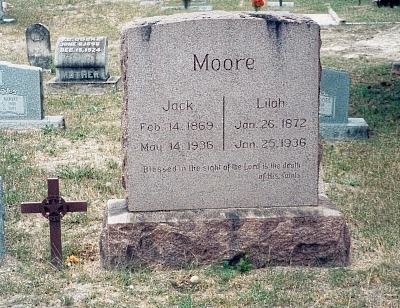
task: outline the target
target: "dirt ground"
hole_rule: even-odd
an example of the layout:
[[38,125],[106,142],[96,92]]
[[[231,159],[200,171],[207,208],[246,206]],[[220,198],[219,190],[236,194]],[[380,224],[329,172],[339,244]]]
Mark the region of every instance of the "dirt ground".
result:
[[381,26],[369,25],[351,26],[347,25],[327,28],[323,28],[321,32],[322,45],[321,48],[321,55],[326,56],[341,56],[345,58],[354,58],[361,57],[385,59],[387,61],[400,61],[400,46],[399,42],[400,38],[400,24]]

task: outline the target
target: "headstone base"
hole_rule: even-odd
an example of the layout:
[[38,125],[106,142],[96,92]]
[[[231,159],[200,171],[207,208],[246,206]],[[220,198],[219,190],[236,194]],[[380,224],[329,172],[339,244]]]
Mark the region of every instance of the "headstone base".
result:
[[54,93],[65,93],[88,94],[102,94],[111,92],[119,90],[120,84],[120,76],[112,76],[106,81],[67,81],[63,82],[59,81],[56,81],[56,78],[51,79],[47,84],[47,88],[49,92]]
[[14,23],[17,21],[14,19],[10,18],[6,18],[4,19],[0,19],[0,24],[9,24]]
[[363,118],[348,118],[348,123],[320,123],[320,135],[322,139],[334,140],[351,139],[364,139],[368,138],[369,130],[368,124],[366,122]]
[[156,212],[128,212],[126,200],[108,200],[100,243],[100,248],[102,265],[107,268],[130,267],[134,268],[146,266],[180,267],[194,264],[201,265],[221,262],[227,260],[236,260],[245,255],[256,269],[269,265],[313,265],[317,266],[332,265],[348,265],[350,257],[350,236],[345,220],[339,211],[326,197],[320,196],[318,206],[243,209],[166,211]]
[[17,130],[22,129],[20,130],[38,129],[43,128],[47,126],[51,126],[55,128],[64,128],[65,126],[64,116],[45,116],[44,119],[40,120],[0,120],[0,129],[8,129]]

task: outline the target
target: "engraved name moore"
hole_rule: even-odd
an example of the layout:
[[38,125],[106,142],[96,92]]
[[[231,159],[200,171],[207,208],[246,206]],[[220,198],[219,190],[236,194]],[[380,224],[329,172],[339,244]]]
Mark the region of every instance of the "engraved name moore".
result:
[[[193,35],[188,29],[187,38],[180,34],[179,39],[167,30],[171,42],[174,38],[183,46],[192,46],[183,50],[169,47],[168,43],[161,58],[155,46],[144,41],[135,41],[128,52],[136,55],[126,59],[132,72],[127,73],[126,115],[125,172],[130,210],[148,210],[204,208],[255,207],[317,204],[318,188],[318,84],[319,69],[318,46],[311,38],[306,38],[304,44],[309,50],[299,54],[296,41],[284,40],[279,47],[274,36],[265,35],[265,26],[260,24],[260,33],[240,36],[239,46],[233,47],[226,38],[220,41],[218,47],[214,47],[205,33]],[[235,36],[240,26],[229,27],[226,37]],[[163,36],[154,29],[152,33],[152,41]],[[157,76],[143,73],[143,65]]]

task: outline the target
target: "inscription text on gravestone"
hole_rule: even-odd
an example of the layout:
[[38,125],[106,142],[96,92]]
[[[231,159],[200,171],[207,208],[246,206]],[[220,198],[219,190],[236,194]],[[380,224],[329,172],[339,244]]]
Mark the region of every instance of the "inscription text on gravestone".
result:
[[[240,21],[213,20],[206,26],[211,28],[198,32],[195,27],[184,27],[178,23],[166,26],[162,24],[153,25],[149,41],[143,38],[144,30],[128,32],[126,41],[129,51],[134,57],[129,57],[126,64],[132,71],[127,73],[126,148],[125,174],[127,185],[129,209],[134,211],[182,209],[311,205],[317,204],[318,186],[318,105],[319,60],[317,32],[317,26],[281,24],[280,37],[275,36],[276,29],[268,29],[261,19],[247,28],[246,20],[241,27]],[[212,33],[213,26],[224,30],[217,47],[206,33]],[[302,37],[306,52],[296,52],[296,41],[288,37]],[[161,56],[154,42],[163,41],[166,45]],[[243,32],[233,45],[228,38]],[[171,42],[177,42],[186,48],[172,48]],[[156,77],[145,73],[144,66],[150,72],[156,72]],[[168,42],[163,40],[164,36],[169,38]]]

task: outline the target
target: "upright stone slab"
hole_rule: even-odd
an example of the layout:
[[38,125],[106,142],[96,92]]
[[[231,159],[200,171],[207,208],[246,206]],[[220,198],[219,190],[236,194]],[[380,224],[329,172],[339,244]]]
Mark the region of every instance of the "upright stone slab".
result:
[[322,73],[320,89],[320,133],[322,138],[327,139],[345,139],[349,138],[356,139],[368,138],[368,126],[366,122],[363,118],[348,118],[348,111],[350,91],[350,76],[348,72],[329,68],[323,68]]
[[318,194],[318,156],[319,51],[320,45],[319,26],[307,18],[291,15],[213,12],[203,14],[195,13],[139,20],[125,27],[122,37],[122,68],[124,75],[123,147],[125,152],[124,166],[127,200],[111,200],[108,205],[101,242],[102,260],[105,266],[129,265],[136,266],[160,264],[170,266],[181,266],[192,262],[205,263],[234,259],[246,254],[257,268],[268,263],[281,264],[345,264],[348,260],[349,239],[345,223],[339,212],[326,200],[320,202]]
[[3,200],[3,192],[2,177],[0,177],[0,264],[1,266],[5,253],[5,245],[4,226],[4,218],[5,214]]
[[48,125],[56,127],[60,127],[64,126],[64,119],[60,116],[44,116],[43,101],[42,78],[42,69],[37,67],[33,67],[25,65],[17,65],[6,62],[0,61],[0,129],[4,128],[9,129],[19,129],[40,128]]
[[30,26],[26,29],[26,39],[28,60],[30,65],[40,67],[45,70],[50,70],[52,62],[51,50],[50,35],[48,28],[44,25],[38,23]]
[[74,92],[89,93],[104,92],[100,89],[108,90],[112,90],[117,88],[119,77],[109,76],[107,64],[108,60],[108,42],[106,37],[60,37],[57,42],[55,55],[56,77],[48,83],[49,87],[54,90],[68,90]]
[[6,15],[4,10],[3,7],[3,0],[0,0],[0,24],[10,23],[14,23],[16,20],[12,18],[6,18],[5,15]]

